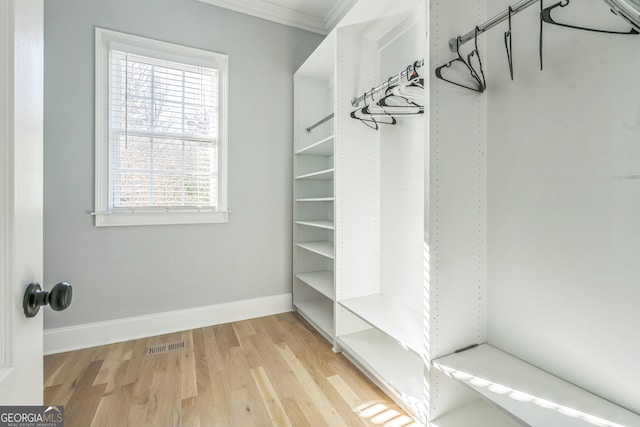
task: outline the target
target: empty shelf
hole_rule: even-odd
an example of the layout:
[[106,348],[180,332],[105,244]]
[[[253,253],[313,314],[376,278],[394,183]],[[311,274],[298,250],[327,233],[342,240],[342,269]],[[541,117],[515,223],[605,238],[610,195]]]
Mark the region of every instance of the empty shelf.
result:
[[301,175],[294,178],[297,180],[332,180],[334,175],[334,169],[333,168],[310,173]]
[[334,197],[319,197],[317,198],[300,198],[296,199],[296,202],[332,202],[334,201]]
[[325,229],[334,230],[334,222],[329,220],[315,220],[313,221],[296,221],[296,224],[301,225],[319,228]]
[[300,273],[295,276],[301,281],[330,299],[335,301],[334,275],[332,271],[316,271],[318,272]]
[[319,242],[311,242],[297,243],[296,246],[318,254],[326,257],[332,259],[334,258],[334,249],[333,242],[325,241],[321,241]]
[[419,356],[403,348],[396,342],[385,334],[376,329],[366,330],[338,337],[339,344],[359,363],[389,387],[395,391],[396,397],[400,398],[404,403],[415,409],[420,407],[423,402],[423,396],[424,364]]
[[334,337],[333,316],[333,304],[330,300],[317,298],[319,299],[301,300],[295,301],[294,304],[298,312],[318,329],[325,333],[329,337]]
[[381,294],[367,296],[340,301],[340,304],[364,320],[392,337],[402,345],[409,348],[419,355],[424,354],[423,339],[423,331],[424,319],[422,313],[417,312],[408,308]]
[[431,423],[431,427],[467,427],[471,426],[478,427],[521,427],[522,425],[511,418],[489,402],[488,402],[479,399],[463,407],[457,409],[440,417]]
[[465,384],[484,398],[490,400],[524,424],[536,427],[623,427],[640,426],[640,416],[635,414],[590,393],[488,344],[484,344],[472,349],[435,359],[432,365],[450,377]]
[[332,135],[308,146],[296,151],[296,154],[301,155],[312,155],[329,156],[333,155],[334,149],[334,136]]

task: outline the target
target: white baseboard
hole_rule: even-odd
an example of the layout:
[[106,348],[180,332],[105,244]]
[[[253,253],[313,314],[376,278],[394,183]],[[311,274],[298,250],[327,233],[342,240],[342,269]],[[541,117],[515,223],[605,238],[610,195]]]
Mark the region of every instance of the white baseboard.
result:
[[154,314],[53,329],[44,330],[44,354],[46,355],[87,348],[119,342],[209,326],[292,311],[292,294],[279,295],[195,308]]

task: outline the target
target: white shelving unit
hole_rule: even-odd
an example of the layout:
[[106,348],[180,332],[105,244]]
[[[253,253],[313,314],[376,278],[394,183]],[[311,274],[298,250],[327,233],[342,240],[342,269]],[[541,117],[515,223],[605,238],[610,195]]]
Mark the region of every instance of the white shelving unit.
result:
[[[428,309],[429,360],[434,362],[429,374],[431,427],[520,425],[537,427],[612,426],[640,427],[640,345],[634,325],[639,325],[640,278],[638,219],[640,215],[640,186],[632,184],[640,154],[640,128],[637,123],[638,100],[628,89],[637,78],[640,56],[627,56],[628,49],[638,49],[638,38],[612,37],[570,29],[545,33],[544,72],[539,72],[538,44],[521,38],[513,41],[513,52],[521,52],[513,82],[504,63],[504,22],[477,39],[482,61],[491,64],[487,90],[480,95],[432,77],[430,91],[428,215],[424,216],[430,250]],[[430,70],[454,59],[446,43],[517,3],[508,0],[430,0]],[[572,21],[625,26],[602,2],[585,2],[571,11]],[[517,14],[518,32],[538,34],[540,13],[533,7]],[[616,79],[591,86],[602,75],[616,75]],[[508,420],[494,421],[495,414],[508,416]],[[448,75],[454,80],[464,76],[455,72]],[[478,347],[455,353],[477,343]]]
[[[427,0],[362,0],[357,2],[294,76],[294,306],[329,338],[336,351],[341,351],[418,420],[426,422],[424,314],[424,155],[426,120],[425,115],[399,117],[397,126],[382,127],[378,132],[349,117],[353,108],[351,100],[426,56]],[[335,113],[333,119],[307,132],[308,127],[331,114]],[[316,319],[332,320],[331,326]],[[305,301],[314,301],[311,309]]]
[[424,115],[397,116],[397,125],[383,126],[376,132],[351,117],[351,99],[362,94],[426,56],[426,26],[427,2],[422,0],[384,1],[359,1],[336,29],[338,58],[336,85],[337,107],[335,148],[336,206],[339,213],[337,222],[336,295],[337,302],[336,327],[338,348],[419,422],[426,423],[425,363],[424,266],[424,156],[426,120]]
[[474,348],[437,359],[433,362],[434,366],[451,378],[464,384],[488,401],[502,409],[524,425],[554,427],[619,427],[640,426],[640,416],[602,399],[511,355],[487,344],[484,344]]
[[419,356],[424,353],[424,319],[423,314],[396,302],[392,299],[380,294],[366,296],[340,301],[340,304],[354,314],[376,327],[396,341],[403,347],[408,348]]
[[334,120],[329,120],[309,131],[305,129],[335,112],[333,88],[335,61],[335,35],[329,35],[294,75],[294,182],[293,237],[294,241],[293,258],[293,304],[295,309],[324,335],[335,346],[335,280],[334,276],[335,240],[335,174],[334,159],[335,133]]
[[[629,89],[637,79],[640,57],[627,54],[638,50],[637,38],[594,34],[554,28],[544,34],[555,42],[545,44],[545,72],[540,74],[536,45],[527,37],[514,39],[514,50],[520,52],[516,81],[511,82],[507,66],[491,66],[487,90],[481,95],[436,79],[432,70],[454,58],[446,43],[514,3],[507,0],[360,0],[353,7],[294,76],[294,219],[293,282],[294,307],[331,342],[422,424],[432,427],[594,426],[605,427],[640,427],[640,342],[632,325],[639,325],[640,230],[640,188],[637,184],[640,130],[637,124],[637,99]],[[425,58],[426,117],[399,117],[397,125],[370,129],[350,117],[352,100],[420,58]],[[478,39],[480,56],[489,64],[504,62],[504,32],[494,28]],[[571,9],[577,22],[599,22],[607,16],[614,27],[621,25],[602,2],[577,2]],[[538,33],[540,16],[533,7],[518,15],[518,32]],[[335,117],[309,132],[304,129],[333,113]],[[599,79],[603,75],[615,75],[616,79]],[[479,347],[457,352],[476,343]]]

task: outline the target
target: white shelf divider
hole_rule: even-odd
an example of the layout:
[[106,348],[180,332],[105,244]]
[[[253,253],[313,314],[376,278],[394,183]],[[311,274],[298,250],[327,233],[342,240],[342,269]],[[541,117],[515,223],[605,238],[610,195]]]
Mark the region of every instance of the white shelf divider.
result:
[[309,221],[305,220],[303,221],[296,221],[295,223],[299,225],[325,229],[334,230],[335,229],[334,222],[330,220],[317,220]]
[[478,398],[471,403],[446,414],[431,422],[431,427],[467,427],[471,426],[476,427],[522,427],[522,425],[514,420],[492,404]]
[[395,391],[396,397],[415,411],[424,404],[423,382],[424,366],[421,358],[412,352],[405,349],[387,335],[373,328],[338,337],[338,342],[348,354],[389,388]]
[[334,152],[334,136],[332,135],[297,151],[295,154],[300,155],[311,155],[328,156],[332,156]]
[[300,198],[296,199],[296,202],[332,202],[336,199],[333,197],[318,197],[316,198]]
[[295,178],[297,180],[332,180],[334,176],[334,168],[329,168],[331,169],[327,169],[306,174],[300,175]]
[[300,300],[296,301],[294,304],[298,312],[302,314],[304,318],[317,328],[321,330],[332,341],[334,336],[333,315],[333,304],[330,300],[323,298],[316,298],[318,299]]
[[296,277],[301,281],[333,301],[335,300],[334,273],[331,271],[325,270],[327,271],[321,271],[296,274]]
[[423,333],[424,318],[422,314],[404,306],[396,302],[392,299],[380,294],[377,294],[368,296],[339,301],[341,305],[356,315],[395,339],[402,345],[407,347],[419,355],[424,354]]
[[468,350],[438,358],[433,361],[434,367],[454,379],[466,385],[486,399],[494,403],[525,425],[536,427],[640,427],[640,416],[588,392],[488,344],[483,344]]
[[328,241],[322,241],[318,242],[304,242],[296,243],[296,246],[329,258],[334,260],[334,255],[335,253],[333,243]]

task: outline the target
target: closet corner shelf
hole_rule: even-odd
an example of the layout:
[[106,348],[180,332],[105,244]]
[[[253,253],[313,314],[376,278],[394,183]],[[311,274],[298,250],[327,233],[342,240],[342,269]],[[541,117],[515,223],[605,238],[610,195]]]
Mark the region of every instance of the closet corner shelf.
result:
[[382,331],[397,341],[403,346],[407,347],[418,355],[424,354],[423,333],[424,319],[422,313],[417,312],[381,294],[375,294],[346,300],[338,301],[342,306],[364,320]]
[[600,426],[607,427],[640,426],[639,416],[515,357],[488,344],[483,344],[477,347],[458,353],[451,354],[434,360],[433,366],[455,380],[465,384],[482,397],[492,402],[515,419],[533,427],[587,427]]
[[332,259],[334,258],[334,247],[332,242],[326,241],[320,241],[318,242],[304,242],[296,243],[296,246],[309,251],[326,257]]
[[415,411],[423,404],[424,371],[425,367],[420,357],[413,353],[405,351],[400,345],[388,336],[377,329],[373,328],[337,337],[338,342],[347,351],[347,356],[353,359],[388,388],[395,391],[396,397]]
[[332,180],[334,175],[334,168],[319,171],[300,175],[295,178],[297,180]]
[[300,155],[311,155],[328,156],[332,156],[334,151],[334,135],[330,136],[312,144],[308,146],[298,150],[295,154]]
[[333,230],[335,229],[334,222],[330,220],[317,220],[309,221],[303,220],[305,221],[296,221],[295,223],[299,225],[307,226],[312,227]]
[[433,421],[431,425],[434,427],[467,427],[471,426],[478,427],[522,427],[522,425],[511,418],[493,405],[481,399],[476,399],[473,402],[444,415]]
[[299,300],[294,303],[294,306],[299,313],[317,329],[324,333],[326,338],[332,341],[334,336],[333,317],[333,304],[330,300],[322,298],[317,299]]
[[335,296],[334,275],[332,271],[325,270],[327,271],[321,271],[296,274],[296,278],[322,294],[333,301],[335,300]]

